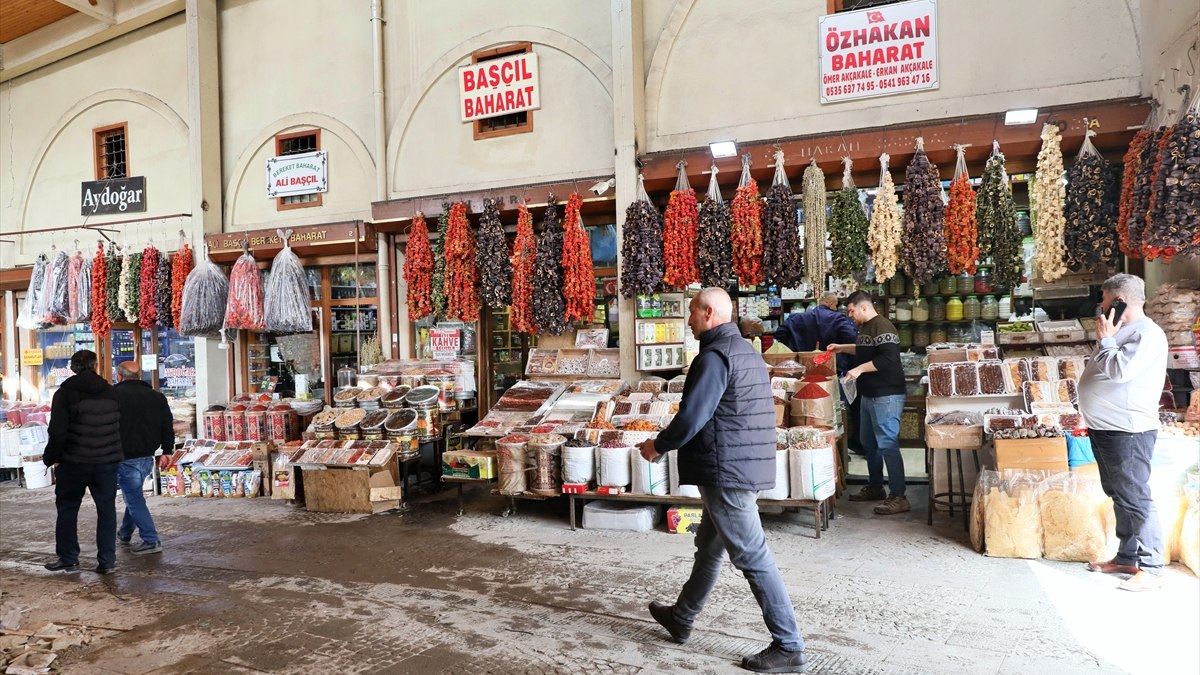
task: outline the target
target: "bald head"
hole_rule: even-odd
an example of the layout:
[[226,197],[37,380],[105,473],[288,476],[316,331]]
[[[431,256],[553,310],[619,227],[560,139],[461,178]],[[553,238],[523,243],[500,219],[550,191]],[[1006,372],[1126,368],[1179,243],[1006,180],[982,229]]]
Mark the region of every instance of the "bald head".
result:
[[837,293],[833,291],[826,291],[821,294],[819,301],[820,304],[831,309],[836,309],[839,297]]
[[134,361],[127,361],[118,365],[117,372],[119,379],[123,381],[128,380],[136,380],[141,378],[141,372],[140,365]]
[[730,297],[724,289],[716,287],[708,287],[700,291],[696,298],[702,308],[712,308],[714,317],[719,320],[718,323],[724,323],[730,321],[732,317],[732,302]]

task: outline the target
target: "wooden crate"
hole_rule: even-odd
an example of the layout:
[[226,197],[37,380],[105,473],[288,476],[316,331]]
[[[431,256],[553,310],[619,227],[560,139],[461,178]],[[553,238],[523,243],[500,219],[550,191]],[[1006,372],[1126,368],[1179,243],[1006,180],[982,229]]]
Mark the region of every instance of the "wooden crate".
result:
[[397,462],[389,462],[387,466],[379,467],[371,466],[359,468],[335,468],[316,469],[308,466],[304,470],[305,504],[308,510],[318,512],[343,513],[375,513],[399,507],[401,496]]

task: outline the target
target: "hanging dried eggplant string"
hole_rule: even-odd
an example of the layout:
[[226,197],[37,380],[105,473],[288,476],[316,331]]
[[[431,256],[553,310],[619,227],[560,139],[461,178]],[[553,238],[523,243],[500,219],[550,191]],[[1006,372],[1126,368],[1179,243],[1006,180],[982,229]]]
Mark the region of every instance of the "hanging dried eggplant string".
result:
[[562,267],[563,233],[559,220],[554,195],[550,194],[547,201],[547,205],[538,240],[532,305],[535,324],[540,332],[556,335],[562,334],[567,328],[565,317],[565,301],[563,295],[563,271]]
[[980,253],[978,242],[978,228],[976,214],[976,196],[971,186],[966,164],[965,155],[966,145],[954,145],[957,154],[955,175],[951,184],[949,201],[946,207],[945,218],[948,269],[951,274],[957,275],[965,271],[974,274]]
[[666,286],[681,288],[698,281],[699,276],[696,261],[696,247],[698,227],[698,208],[694,190],[690,186],[685,169],[688,162],[681,160],[677,165],[678,172],[676,185],[670,196],[664,219],[664,272],[663,281]]
[[477,234],[476,261],[479,272],[480,297],[484,306],[494,310],[502,310],[511,303],[512,293],[512,267],[504,228],[500,218],[498,201],[485,197]]
[[521,203],[518,207],[518,219],[511,263],[513,268],[512,329],[520,333],[537,334],[537,329],[533,317],[532,307],[533,289],[537,251],[537,241],[534,234],[532,216],[525,204]]
[[265,330],[270,333],[281,334],[307,333],[313,331],[312,303],[306,271],[290,245],[292,230],[276,230],[277,235],[283,243],[283,247],[275,256],[270,266],[270,275],[265,285],[263,301]]
[[182,292],[179,326],[178,331],[185,336],[204,337],[215,337],[223,333],[223,329],[229,297],[229,283],[222,271],[211,260],[205,250],[194,268],[187,276]]
[[916,138],[916,151],[906,171],[903,201],[904,205],[904,231],[902,237],[904,272],[918,286],[926,283],[946,269],[946,257],[944,211],[940,178],[937,167],[929,160],[925,152],[923,138]]
[[762,203],[757,186],[750,172],[751,154],[747,153],[742,156],[742,167],[740,181],[731,207],[733,267],[740,285],[748,285],[755,286],[762,282],[762,258],[763,254],[762,231]]
[[165,328],[174,328],[171,308],[172,288],[172,275],[173,267],[171,257],[165,252],[160,251],[155,280],[155,311],[158,324]]
[[1154,260],[1160,258],[1167,262],[1180,253],[1190,257],[1200,251],[1200,199],[1197,195],[1200,178],[1200,121],[1194,100],[1191,105],[1185,108],[1176,123],[1165,132],[1159,144],[1159,154],[1155,167],[1143,239],[1143,249],[1147,259]]
[[644,177],[638,174],[636,199],[627,208],[623,227],[621,281],[621,292],[627,298],[655,293],[662,287],[664,270],[663,217],[651,201],[644,188]]
[[431,283],[432,313],[435,318],[442,318],[446,316],[447,302],[445,291],[445,255],[444,248],[448,229],[450,205],[447,201],[442,203],[442,212],[438,218],[437,236],[431,243],[434,265]]
[[1131,244],[1131,223],[1138,218],[1135,206],[1135,187],[1140,166],[1142,152],[1152,133],[1149,129],[1142,129],[1136,133],[1125,155],[1120,198],[1120,207],[1117,224],[1120,249],[1123,254],[1129,257],[1140,258],[1142,254],[1140,247],[1135,249]]
[[1016,217],[1016,209],[1008,176],[1005,170],[1005,157],[1000,151],[998,142],[994,141],[992,154],[986,164],[980,187],[976,199],[976,211],[981,239],[984,232],[988,233],[994,283],[1013,290],[1020,282],[1023,276],[1024,267],[1022,239]]
[[717,179],[718,169],[714,163],[710,168],[710,181],[706,197],[699,210],[699,226],[697,252],[700,285],[707,287],[726,287],[733,276],[731,208],[723,199]]
[[778,288],[793,287],[804,278],[804,261],[802,257],[796,206],[793,201],[793,194],[785,170],[784,154],[780,149],[774,153],[775,171],[773,182],[766,194],[763,216],[763,269],[765,282]]
[[568,199],[564,223],[562,263],[563,271],[563,291],[565,306],[565,320],[569,323],[590,321],[594,313],[596,290],[589,236],[582,223],[581,216],[582,196],[577,192],[573,192]]
[[1090,128],[1086,131],[1084,141],[1073,165],[1068,172],[1064,214],[1065,220],[1064,239],[1067,266],[1074,271],[1090,271],[1100,265],[1107,269],[1119,254],[1116,226],[1116,205],[1112,200],[1114,175],[1091,141],[1096,132]]
[[822,290],[825,286],[827,237],[827,202],[824,175],[813,157],[803,175],[802,194],[804,209],[804,240],[803,238],[805,280],[815,288]]
[[1063,183],[1063,160],[1061,152],[1061,135],[1059,127],[1053,124],[1045,124],[1041,133],[1042,145],[1038,155],[1037,168],[1030,194],[1035,240],[1035,271],[1045,281],[1052,282],[1062,277],[1068,271],[1065,264],[1064,213],[1065,190]]
[[455,203],[450,210],[444,251],[445,261],[445,293],[447,300],[446,317],[472,323],[478,319],[479,309],[479,293],[476,263],[475,237],[470,227],[466,206],[462,201]]
[[852,176],[852,159],[844,156],[843,161],[844,168],[842,180],[842,189],[835,194],[828,224],[831,258],[830,274],[835,277],[843,278],[860,277],[865,268],[868,251],[868,238],[869,222],[860,197],[860,192],[855,188]]
[[1166,127],[1161,127],[1150,132],[1139,156],[1137,175],[1134,184],[1131,210],[1128,225],[1130,257],[1144,258],[1143,240],[1152,191],[1152,185],[1155,175],[1160,143],[1167,131]]
[[903,227],[899,211],[899,205],[894,183],[889,168],[890,155],[885,153],[880,156],[880,179],[869,222],[867,238],[874,267],[874,276],[877,283],[886,282],[894,276],[899,265],[899,256]]
[[427,224],[423,214],[419,212],[413,218],[406,246],[403,274],[407,290],[406,294],[410,320],[419,321],[433,312],[432,291],[432,278],[434,266],[432,249],[430,245]]

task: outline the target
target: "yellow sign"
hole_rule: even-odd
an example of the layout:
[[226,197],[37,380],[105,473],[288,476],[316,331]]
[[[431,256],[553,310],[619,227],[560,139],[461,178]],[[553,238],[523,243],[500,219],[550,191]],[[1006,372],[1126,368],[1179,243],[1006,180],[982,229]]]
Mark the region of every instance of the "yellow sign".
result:
[[26,349],[21,351],[21,362],[27,366],[38,366],[43,365],[44,359],[43,350],[39,348],[40,349]]

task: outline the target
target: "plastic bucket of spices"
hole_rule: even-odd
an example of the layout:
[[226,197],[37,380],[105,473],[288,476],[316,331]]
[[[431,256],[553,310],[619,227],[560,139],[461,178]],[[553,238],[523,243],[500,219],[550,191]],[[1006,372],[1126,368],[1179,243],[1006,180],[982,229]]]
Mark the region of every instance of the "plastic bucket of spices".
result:
[[533,455],[534,463],[534,471],[531,491],[537,494],[555,495],[561,491],[561,454],[563,445],[567,442],[566,438],[558,434],[538,434],[531,437],[528,442],[529,452]]
[[405,403],[405,398],[412,388],[405,385],[401,385],[384,394],[379,401],[384,409],[398,409],[404,407]]
[[374,410],[367,413],[360,424],[361,440],[383,440],[385,436],[385,430],[384,426],[385,422],[390,416],[390,411],[382,410]]
[[406,459],[419,451],[419,444],[417,436],[417,412],[409,407],[393,411],[384,423],[385,432],[388,439],[395,441],[399,446],[399,454],[402,459]]
[[338,416],[334,423],[338,438],[345,440],[359,440],[361,435],[360,428],[360,424],[368,412],[358,408],[354,408],[345,411]]
[[424,385],[413,389],[409,392],[405,400],[417,414],[416,427],[417,436],[421,441],[436,439],[441,437],[441,423],[439,405],[440,388],[432,385]]
[[529,468],[528,443],[530,437],[522,434],[510,434],[496,441],[498,460],[498,489],[501,494],[518,494],[526,492],[528,485],[527,473]]
[[436,386],[440,388],[439,401],[439,406],[444,411],[454,410],[457,409],[457,401],[454,395],[455,383],[455,374],[449,371],[443,370],[427,372],[426,379],[429,385]]

